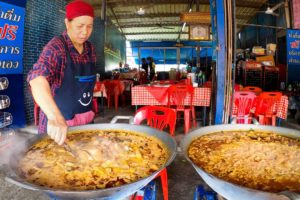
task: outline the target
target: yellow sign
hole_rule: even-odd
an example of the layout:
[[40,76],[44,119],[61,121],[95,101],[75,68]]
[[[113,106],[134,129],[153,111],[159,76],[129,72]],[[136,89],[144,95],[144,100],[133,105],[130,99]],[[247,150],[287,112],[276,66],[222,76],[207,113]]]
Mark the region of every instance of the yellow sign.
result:
[[268,66],[275,66],[275,64],[274,57],[271,55],[267,55],[269,56],[262,56],[256,57],[256,61],[260,62],[265,65]]
[[210,24],[211,22],[211,17],[209,12],[184,12],[186,13],[181,13],[180,17],[180,21],[183,22],[189,23],[204,24]]

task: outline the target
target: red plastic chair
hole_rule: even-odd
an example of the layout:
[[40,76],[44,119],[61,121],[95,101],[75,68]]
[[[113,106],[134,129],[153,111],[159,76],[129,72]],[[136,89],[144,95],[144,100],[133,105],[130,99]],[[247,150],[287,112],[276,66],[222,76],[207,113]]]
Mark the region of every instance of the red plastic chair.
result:
[[212,82],[210,81],[208,81],[204,83],[203,86],[203,87],[212,88]]
[[[196,127],[195,112],[194,106],[192,106],[194,92],[194,88],[192,86],[188,85],[184,85],[176,84],[177,85],[173,85],[168,88],[168,106],[171,107],[175,106],[176,113],[179,112],[183,112],[184,114],[184,122],[185,120],[184,130],[185,134],[189,131],[190,125],[190,118],[191,120],[190,114],[192,115],[192,119],[193,121],[194,127]],[[185,99],[189,97],[189,101],[187,105],[185,105]]]
[[258,95],[262,92],[262,89],[258,87],[254,86],[247,86],[243,88],[243,92],[244,91],[254,92],[257,96]]
[[93,103],[92,106],[93,104],[92,108],[96,115],[97,112],[98,114],[99,109],[98,108],[98,104],[97,99],[98,98],[94,97],[92,103]]
[[[160,130],[162,130],[168,126],[169,126],[170,130],[170,133],[173,137],[176,124],[176,112],[173,110],[169,108],[156,106],[147,106],[140,108],[136,113],[134,117],[134,123],[137,124],[141,124],[142,120],[147,120],[147,124],[151,127],[156,128]],[[168,182],[167,171],[165,167],[156,177],[160,176],[162,188],[164,200],[168,200]]]
[[234,106],[236,109],[236,111],[232,114],[232,118],[233,118],[232,122],[235,123],[235,122],[241,124],[241,123],[246,124],[247,124],[251,123],[252,117],[251,109],[253,108],[254,103],[257,96],[252,92],[250,92],[236,91],[234,94]]
[[276,119],[277,107],[276,107],[278,102],[280,101],[282,94],[281,92],[263,92],[259,95],[258,100],[258,101],[255,112],[255,116],[257,116],[259,120],[259,123],[263,125],[269,125],[276,126]]
[[181,74],[178,70],[176,73],[176,79],[178,82],[181,78]]
[[192,85],[191,79],[189,78],[184,79],[180,80],[177,84],[182,85]]
[[143,120],[147,119],[147,124],[151,127],[156,128],[160,130],[162,130],[169,126],[170,133],[173,137],[174,134],[176,122],[176,113],[175,111],[171,109],[166,107],[152,106],[144,106],[137,111],[134,118],[134,123],[136,124],[140,124]]
[[139,74],[139,82],[140,84],[144,84],[147,83],[148,79],[147,81],[147,76],[146,72],[142,71],[140,71]]
[[175,84],[175,81],[173,80],[162,80],[158,82],[160,83],[158,84],[165,84],[166,85],[171,84]]
[[243,86],[239,84],[235,84],[234,87],[234,91],[241,91],[243,87]]
[[38,104],[34,101],[34,123],[37,127],[39,124],[39,114],[40,108]]
[[107,100],[108,108],[110,108],[110,105],[112,97],[114,98],[115,110],[118,111],[118,105],[119,95],[122,95],[122,92],[120,86],[120,80],[106,80],[102,82],[104,83],[107,93]]

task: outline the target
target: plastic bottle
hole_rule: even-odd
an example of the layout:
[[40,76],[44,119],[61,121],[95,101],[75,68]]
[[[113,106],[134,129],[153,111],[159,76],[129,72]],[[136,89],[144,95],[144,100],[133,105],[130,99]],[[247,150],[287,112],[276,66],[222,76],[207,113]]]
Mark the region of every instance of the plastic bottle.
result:
[[291,84],[289,84],[288,86],[288,90],[290,93],[293,89]]
[[198,87],[204,86],[203,85],[205,81],[205,74],[200,70],[198,74]]

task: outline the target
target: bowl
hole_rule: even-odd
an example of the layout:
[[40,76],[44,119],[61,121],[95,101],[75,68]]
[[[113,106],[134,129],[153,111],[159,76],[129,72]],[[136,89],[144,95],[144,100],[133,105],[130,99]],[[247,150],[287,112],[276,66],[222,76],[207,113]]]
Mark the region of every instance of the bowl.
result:
[[10,105],[10,100],[8,96],[4,95],[0,95],[0,109],[4,109],[9,107]]
[[4,90],[8,88],[9,82],[7,78],[5,77],[0,77],[0,90]]

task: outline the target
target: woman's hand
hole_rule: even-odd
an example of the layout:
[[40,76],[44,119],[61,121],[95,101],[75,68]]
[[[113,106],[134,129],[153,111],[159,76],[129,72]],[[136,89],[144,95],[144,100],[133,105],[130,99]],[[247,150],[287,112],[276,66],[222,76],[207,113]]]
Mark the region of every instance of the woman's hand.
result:
[[68,128],[67,124],[63,116],[59,116],[52,119],[48,119],[47,129],[47,133],[54,141],[60,145],[62,145],[64,142],[65,141]]
[[47,130],[48,135],[60,145],[62,145],[66,139],[66,135],[68,127],[66,122],[55,102],[53,97],[51,93],[50,86],[46,78],[42,76],[39,76],[29,82],[31,87],[33,96],[36,102],[41,108],[46,115],[48,119]]

